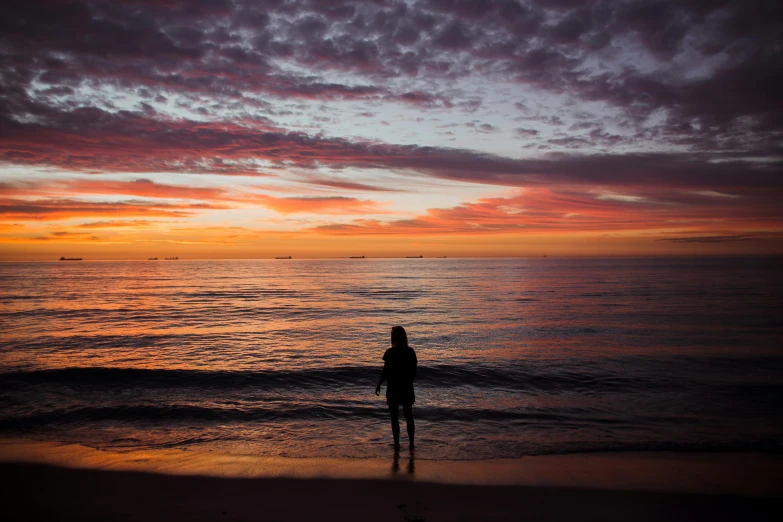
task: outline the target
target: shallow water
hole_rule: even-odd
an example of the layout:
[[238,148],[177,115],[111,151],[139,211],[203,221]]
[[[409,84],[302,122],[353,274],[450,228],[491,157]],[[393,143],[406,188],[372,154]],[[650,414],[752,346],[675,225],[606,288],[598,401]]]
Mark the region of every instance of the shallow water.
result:
[[420,362],[416,388],[418,458],[492,458],[580,451],[633,450],[780,450],[783,431],[783,275],[778,258],[646,259],[545,259],[402,259],[0,263],[0,435],[84,443],[103,448],[201,447],[230,452],[285,456],[386,457],[391,439],[385,402],[373,394],[391,325],[405,325]]

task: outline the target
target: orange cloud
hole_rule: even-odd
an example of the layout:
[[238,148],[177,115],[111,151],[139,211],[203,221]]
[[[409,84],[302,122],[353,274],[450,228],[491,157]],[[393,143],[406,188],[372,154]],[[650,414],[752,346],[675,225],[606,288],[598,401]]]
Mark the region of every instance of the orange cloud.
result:
[[85,223],[76,226],[75,228],[97,229],[114,228],[144,228],[149,227],[157,223],[164,223],[159,221],[139,220],[113,220],[111,221],[101,221]]
[[255,202],[262,206],[283,214],[304,213],[337,214],[364,214],[381,212],[376,202],[369,200],[360,200],[356,198],[335,196],[323,197],[295,197],[281,198],[265,195],[254,195],[246,200]]
[[[30,196],[69,197],[87,194],[112,195],[128,195],[164,199],[189,199],[207,201],[217,201],[259,205],[283,214],[304,213],[339,214],[363,214],[380,212],[377,202],[349,197],[331,196],[319,196],[277,197],[251,192],[234,191],[230,193],[221,188],[198,187],[164,184],[145,179],[139,179],[132,181],[118,181],[85,179],[50,182],[32,181],[0,184],[0,192],[10,196],[25,197]],[[357,190],[361,187],[372,188],[366,185],[340,182],[331,183],[328,179],[322,183],[332,186]]]
[[661,199],[649,196],[592,193],[536,188],[510,197],[484,198],[449,208],[434,208],[415,218],[389,221],[357,219],[347,224],[341,223],[323,225],[313,228],[317,232],[333,235],[427,235],[440,234],[463,235],[516,233],[622,231],[634,231],[691,226],[698,224],[715,226],[716,216],[720,216],[723,227],[779,227],[779,219],[775,206],[761,205],[751,210],[744,204],[738,205],[733,198],[714,198],[686,195]]
[[24,226],[23,224],[9,223],[0,223],[0,233],[9,232],[17,232],[21,230]]
[[70,243],[74,242],[89,241],[97,241],[100,239],[92,234],[64,231],[57,231],[46,235],[29,238],[34,241],[61,241]]

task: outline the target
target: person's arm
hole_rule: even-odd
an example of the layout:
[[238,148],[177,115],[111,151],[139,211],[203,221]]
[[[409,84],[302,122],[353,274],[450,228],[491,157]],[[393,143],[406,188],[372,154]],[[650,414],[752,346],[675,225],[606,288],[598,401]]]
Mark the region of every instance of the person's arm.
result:
[[384,367],[380,376],[379,382],[378,383],[376,387],[375,393],[376,395],[380,395],[381,389],[381,387],[387,376],[386,373],[386,366],[384,363]]

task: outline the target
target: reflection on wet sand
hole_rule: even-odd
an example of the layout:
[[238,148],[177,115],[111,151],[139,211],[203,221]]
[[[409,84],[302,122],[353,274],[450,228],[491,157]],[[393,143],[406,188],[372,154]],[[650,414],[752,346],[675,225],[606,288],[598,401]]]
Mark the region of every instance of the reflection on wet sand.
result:
[[[415,454],[412,450],[409,454],[406,470],[407,475],[411,476],[411,477],[415,475]],[[391,470],[391,475],[398,475],[400,472],[400,458],[399,451],[395,451],[394,454]]]
[[534,456],[517,459],[468,460],[434,460],[425,452],[415,467],[414,454],[409,454],[406,474],[400,474],[400,455],[395,453],[390,471],[388,459],[288,458],[230,454],[207,451],[171,449],[113,451],[109,449],[100,450],[79,445],[0,438],[0,461],[108,471],[142,472],[147,475],[198,475],[206,477],[277,479],[358,479],[375,480],[389,478],[404,482],[408,481],[471,485],[504,485],[646,491],[662,491],[710,494],[783,497],[783,455],[767,453],[600,453]]

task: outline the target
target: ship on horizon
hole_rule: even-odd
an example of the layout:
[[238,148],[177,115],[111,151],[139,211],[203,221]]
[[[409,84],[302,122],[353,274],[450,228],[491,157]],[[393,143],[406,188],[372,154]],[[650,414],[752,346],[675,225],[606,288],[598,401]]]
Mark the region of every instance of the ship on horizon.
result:
[[80,258],[67,258],[63,256],[58,260],[63,261],[81,261],[84,259]]
[[365,256],[361,255],[363,256],[349,256],[349,259],[365,259]]
[[406,258],[414,258],[416,259],[423,258],[423,255],[419,255],[421,256],[406,256]]
[[275,259],[292,259],[292,256],[276,256]]

